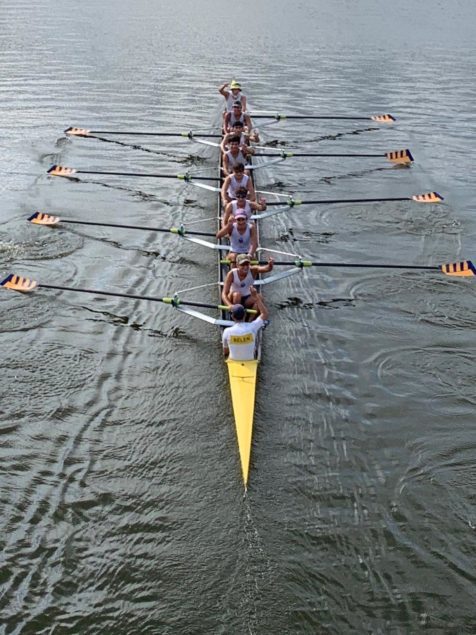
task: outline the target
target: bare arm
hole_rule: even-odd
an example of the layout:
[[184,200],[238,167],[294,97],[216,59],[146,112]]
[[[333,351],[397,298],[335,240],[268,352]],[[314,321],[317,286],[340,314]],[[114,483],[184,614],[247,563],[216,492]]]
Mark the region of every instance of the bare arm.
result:
[[253,210],[258,211],[262,211],[266,210],[267,206],[266,199],[260,197],[259,201],[255,202],[250,202],[250,205]]
[[223,172],[225,176],[229,176],[232,171],[232,169],[230,169],[229,162],[229,158],[225,151],[223,158],[223,162],[222,164]]
[[259,294],[253,285],[250,289],[250,293],[255,303],[255,307],[258,311],[260,316],[263,320],[267,320],[269,315],[268,309],[264,303],[260,294]]
[[218,92],[223,95],[223,96],[226,100],[229,94],[229,93],[226,89],[228,85],[228,83],[224,83],[219,87]]
[[233,228],[233,220],[229,220],[226,224],[224,223],[221,229],[217,231],[216,236],[218,238],[222,238],[226,236],[230,236]]
[[223,205],[227,205],[230,201],[230,199],[227,193],[228,188],[230,184],[231,177],[227,176],[224,181],[221,190],[221,197]]
[[241,97],[241,101],[243,109],[243,112],[245,112],[247,108],[247,99],[245,95],[242,95]]
[[233,275],[231,271],[229,271],[225,279],[223,288],[222,293],[222,301],[230,308],[232,305],[229,299],[230,290],[233,278]]
[[224,216],[222,220],[222,227],[224,227],[229,223],[232,213],[232,207],[231,203],[228,203],[225,208],[225,212]]
[[[270,257],[267,264],[254,267],[253,268],[256,272],[256,274],[267,273],[272,271],[274,267],[274,258]],[[253,272],[253,275],[255,275],[255,272]]]
[[256,225],[253,223],[254,224],[250,224],[250,245],[248,250],[248,254],[253,257],[254,257],[255,254],[258,246],[257,235]]

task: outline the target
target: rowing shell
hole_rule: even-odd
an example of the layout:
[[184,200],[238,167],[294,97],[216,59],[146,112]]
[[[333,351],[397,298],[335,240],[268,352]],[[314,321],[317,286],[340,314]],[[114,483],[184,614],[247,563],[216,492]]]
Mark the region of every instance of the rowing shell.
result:
[[[254,414],[258,367],[261,356],[262,330],[257,334],[257,346],[255,352],[255,359],[247,361],[226,360],[228,371],[229,381],[241,467],[244,485],[246,490],[248,483],[253,431]],[[228,266],[223,264],[220,257],[220,252],[218,252],[218,264],[220,301],[221,303],[221,292],[225,278],[228,272]],[[222,217],[224,213],[220,191],[218,192],[218,208],[217,226],[220,230]],[[223,182],[222,157],[220,152],[219,165],[219,176]],[[258,222],[255,220],[258,242],[259,247],[259,231]],[[253,171],[251,177],[253,181]]]

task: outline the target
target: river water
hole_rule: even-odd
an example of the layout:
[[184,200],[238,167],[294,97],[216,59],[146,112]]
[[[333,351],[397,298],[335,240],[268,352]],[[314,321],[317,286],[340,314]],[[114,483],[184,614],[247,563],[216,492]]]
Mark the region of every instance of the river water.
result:
[[[29,296],[0,292],[0,459],[0,634],[122,633],[126,634],[475,633],[476,471],[474,352],[476,283],[432,272],[329,268],[310,269],[265,290],[273,321],[266,334],[258,391],[250,487],[244,497],[218,331],[162,305],[41,289]],[[45,175],[52,162],[85,169],[215,175],[215,154],[184,139],[115,138],[119,143],[65,138],[62,131],[70,125],[119,130],[211,131],[221,103],[216,87],[235,77],[243,83],[254,108],[289,113],[364,115],[390,112],[398,118],[394,126],[378,126],[369,121],[289,121],[263,129],[264,137],[296,150],[331,152],[380,152],[409,147],[417,160],[411,169],[398,169],[379,159],[290,159],[261,174],[262,188],[314,199],[400,197],[435,190],[446,198],[442,205],[420,205],[407,201],[367,205],[304,206],[262,223],[263,245],[320,261],[436,265],[474,256],[475,4],[469,0],[384,3],[377,0],[244,1],[233,7],[216,0],[110,0],[67,3],[0,0],[0,81],[1,145],[0,276],[14,271],[45,283],[160,296],[214,281],[217,268],[207,250],[163,233],[62,225],[51,230],[25,221],[35,209],[67,218],[167,228],[182,221],[202,231],[214,229],[215,195],[174,180],[84,176],[78,183]],[[183,297],[215,302],[217,287],[210,285]]]

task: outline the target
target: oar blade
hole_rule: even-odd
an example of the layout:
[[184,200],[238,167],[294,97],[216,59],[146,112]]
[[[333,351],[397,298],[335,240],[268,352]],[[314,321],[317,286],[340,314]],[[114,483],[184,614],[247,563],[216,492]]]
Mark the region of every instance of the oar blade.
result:
[[409,149],[404,149],[402,150],[398,150],[389,152],[385,155],[387,159],[391,162],[395,164],[408,165],[414,161],[414,159]]
[[35,224],[50,226],[57,225],[60,221],[59,217],[37,211],[28,218],[27,220]]
[[476,269],[473,263],[469,260],[465,260],[460,262],[445,264],[441,266],[441,271],[445,274],[450,276],[465,277],[469,277],[476,276]]
[[374,115],[370,117],[371,120],[380,123],[392,123],[396,121],[395,117],[394,117],[390,114],[377,114],[379,115]]
[[87,129],[83,128],[75,127],[70,127],[63,131],[66,135],[70,136],[87,137],[91,136],[90,133],[91,131]]
[[55,165],[51,166],[48,171],[47,173],[51,176],[58,176],[67,177],[72,175],[76,173],[77,171],[76,169],[55,164]]
[[37,281],[25,277],[10,273],[4,280],[0,282],[0,286],[4,287],[11,290],[22,292],[30,292],[34,290],[38,285]]
[[411,198],[414,201],[422,203],[438,203],[443,201],[444,199],[439,193],[435,192],[422,193],[424,194],[413,195]]

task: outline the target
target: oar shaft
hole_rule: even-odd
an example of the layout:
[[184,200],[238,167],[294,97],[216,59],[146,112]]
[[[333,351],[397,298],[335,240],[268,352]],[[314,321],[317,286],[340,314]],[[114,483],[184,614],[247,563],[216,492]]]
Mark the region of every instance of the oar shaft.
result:
[[[306,261],[306,266],[323,267],[352,268],[364,268],[387,269],[399,269],[422,270],[440,271],[440,267],[436,266],[412,265],[387,264],[365,263],[350,263],[328,262],[313,262]],[[275,261],[273,265],[284,266],[296,266],[298,261]],[[259,261],[259,264],[267,264],[267,261]]]
[[302,153],[298,152],[296,153],[292,152],[288,154],[286,153],[281,154],[277,153],[259,153],[254,156],[271,157],[278,157],[283,156],[283,158],[302,157],[338,157],[361,158],[363,157],[368,158],[378,158],[385,157],[385,154],[369,154],[357,153],[353,154],[347,153],[338,154],[332,153]]
[[253,115],[251,112],[251,116],[255,119],[260,118],[272,118],[295,119],[293,120],[300,119],[323,120],[371,120],[371,118],[367,116],[325,116],[291,115],[277,115],[273,114],[265,115]]
[[[174,233],[180,233],[178,232],[172,232],[172,230],[167,228],[161,228],[121,224],[105,223],[88,221],[84,221],[61,219],[61,223],[75,224],[79,225],[96,226],[113,228],[126,229],[149,231],[153,232]],[[184,230],[184,234],[211,237],[215,237],[215,234],[205,232]]]
[[76,170],[75,173],[80,174],[90,174],[97,175],[118,176],[139,177],[162,178],[176,178],[184,180],[219,181],[219,177],[211,177],[193,176],[172,174],[154,173],[133,173],[127,172],[105,171],[80,170]]
[[[374,198],[352,199],[338,199],[316,200],[307,200],[299,201],[298,205],[315,204],[325,204],[348,203],[366,203],[381,202],[398,201],[402,201],[413,200],[409,197],[393,197],[391,198]],[[267,206],[281,206],[287,202],[267,202]]]
[[[87,133],[92,134],[124,135],[133,136],[143,136],[166,137],[185,137],[189,136],[188,133],[166,132],[158,132],[136,131],[123,131],[101,130],[91,130]],[[221,138],[221,135],[216,134],[212,134],[190,133],[190,137],[192,138],[195,136],[202,138]]]
[[[90,294],[131,299],[152,301],[153,302],[160,302],[170,304],[172,303],[165,300],[167,299],[152,296],[131,294],[84,288],[72,287],[57,285],[52,285],[39,282],[38,287],[56,290]],[[217,309],[218,305],[203,303],[178,300],[177,303],[180,305],[184,305],[205,308]]]

